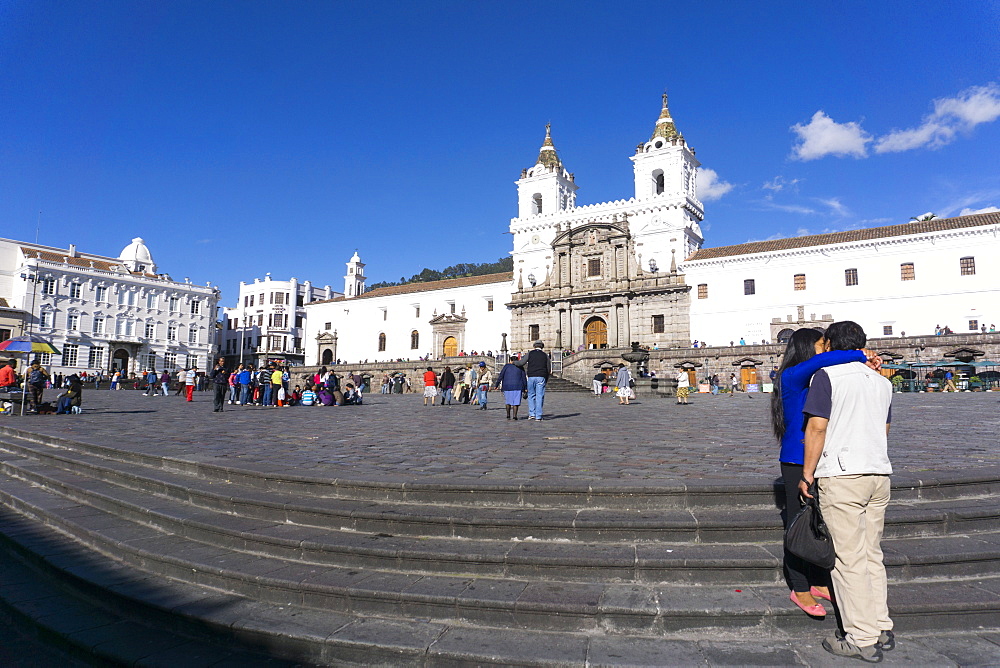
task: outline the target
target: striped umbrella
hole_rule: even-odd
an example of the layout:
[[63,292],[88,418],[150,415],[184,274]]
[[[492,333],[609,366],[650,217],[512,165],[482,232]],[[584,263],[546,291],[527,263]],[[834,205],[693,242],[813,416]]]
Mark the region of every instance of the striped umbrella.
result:
[[60,354],[58,350],[48,341],[36,335],[22,335],[0,342],[0,352],[17,353],[34,353],[38,354],[43,353]]

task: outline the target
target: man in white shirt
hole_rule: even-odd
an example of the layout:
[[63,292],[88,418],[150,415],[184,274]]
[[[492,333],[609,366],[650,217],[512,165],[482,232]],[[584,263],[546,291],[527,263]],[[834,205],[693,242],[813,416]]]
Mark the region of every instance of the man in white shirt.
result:
[[[812,497],[810,486],[817,481],[821,511],[831,536],[836,554],[836,562],[832,574],[836,601],[844,632],[824,639],[823,647],[832,654],[878,663],[895,644],[887,603],[887,582],[881,547],[885,513],[890,496],[891,465],[887,453],[887,437],[891,420],[892,383],[876,371],[858,361],[822,369],[814,375],[803,411],[807,419],[804,466],[799,488],[803,496]],[[866,336],[862,328],[853,321],[833,323],[825,333],[826,350],[852,350],[865,348]]]

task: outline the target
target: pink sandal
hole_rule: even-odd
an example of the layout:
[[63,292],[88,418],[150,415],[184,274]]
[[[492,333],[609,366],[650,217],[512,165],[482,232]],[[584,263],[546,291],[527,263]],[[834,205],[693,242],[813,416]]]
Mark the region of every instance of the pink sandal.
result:
[[798,601],[794,591],[790,592],[790,600],[807,614],[814,617],[824,617],[826,614],[826,610],[822,605],[818,603],[812,606],[807,606]]

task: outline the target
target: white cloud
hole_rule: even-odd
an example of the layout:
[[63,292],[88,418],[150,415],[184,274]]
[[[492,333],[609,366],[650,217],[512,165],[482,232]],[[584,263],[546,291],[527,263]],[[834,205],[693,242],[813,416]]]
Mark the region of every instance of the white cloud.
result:
[[838,198],[827,198],[829,199],[816,198],[816,200],[830,208],[832,214],[840,216],[845,216],[850,215],[850,210],[840,202]]
[[966,208],[962,209],[958,215],[962,216],[989,213],[1000,212],[1000,208],[993,206],[988,206],[983,208],[977,209]]
[[699,197],[702,201],[709,201],[718,200],[734,188],[734,184],[720,180],[717,173],[713,170],[708,168],[700,168],[697,173],[697,189]]
[[780,211],[790,213],[796,213],[806,215],[810,215],[819,213],[815,209],[805,206],[793,204],[782,204],[774,202],[768,199],[765,199],[758,202],[764,209]]
[[960,132],[969,132],[979,124],[992,122],[1000,118],[1000,86],[992,82],[984,86],[973,86],[962,91],[954,97],[934,100],[934,111],[925,117],[921,125],[915,128],[893,131],[877,140],[875,146],[875,153],[899,152],[922,147],[938,148],[952,142]]
[[786,180],[783,176],[779,175],[770,181],[764,183],[761,188],[765,190],[769,190],[773,193],[781,192],[783,190],[787,187],[791,188],[797,185],[802,179],[795,178],[797,179]]
[[961,210],[978,206],[983,204],[988,201],[1000,198],[1000,189],[994,188],[989,188],[984,190],[974,191],[945,204],[937,206],[935,212],[941,217],[948,217],[954,215]]
[[797,134],[801,142],[793,147],[793,158],[805,161],[817,159],[828,155],[866,157],[867,153],[867,144],[873,139],[857,122],[836,123],[821,110],[815,113],[808,124],[796,124],[790,129]]

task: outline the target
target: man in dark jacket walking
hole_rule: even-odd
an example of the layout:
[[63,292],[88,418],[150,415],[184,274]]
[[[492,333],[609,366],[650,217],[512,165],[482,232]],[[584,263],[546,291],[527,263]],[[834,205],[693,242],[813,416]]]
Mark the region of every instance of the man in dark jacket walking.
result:
[[528,406],[528,420],[542,420],[545,389],[547,381],[551,372],[551,361],[547,353],[543,351],[544,343],[540,339],[533,343],[533,349],[520,360],[515,362],[516,366],[524,368],[527,376]]
[[223,408],[229,388],[229,374],[225,369],[225,357],[220,357],[217,362],[210,375],[214,391],[214,407],[213,412],[223,412]]

